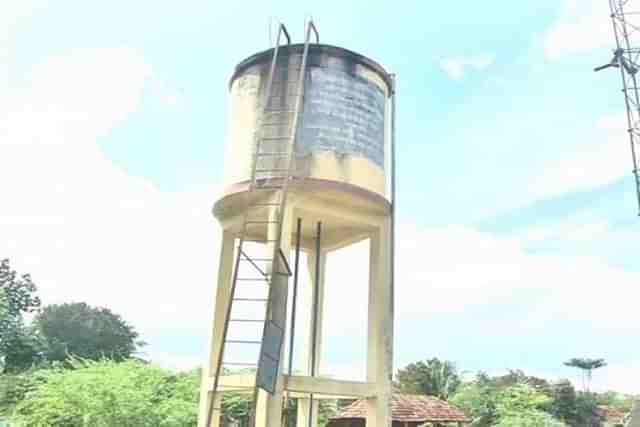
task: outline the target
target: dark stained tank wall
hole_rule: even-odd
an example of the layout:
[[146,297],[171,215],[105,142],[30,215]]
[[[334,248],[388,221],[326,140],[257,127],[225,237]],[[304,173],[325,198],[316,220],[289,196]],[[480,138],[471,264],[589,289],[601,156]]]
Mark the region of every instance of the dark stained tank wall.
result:
[[[388,168],[388,97],[390,90],[389,76],[380,66],[365,57],[340,48],[324,45],[311,45],[305,79],[305,93],[303,114],[300,118],[295,163],[295,172],[298,177],[306,177],[348,183],[385,196],[386,180]],[[272,50],[256,54],[239,64],[231,80],[231,94],[232,110],[225,162],[225,184],[229,186],[249,180],[260,108],[268,76]],[[275,138],[288,135],[291,113],[276,113],[277,110],[294,110],[302,51],[302,45],[294,45],[282,49],[272,89],[274,96],[267,108],[272,111],[264,117],[265,136]],[[276,169],[282,166],[283,159],[263,159],[269,163],[258,166],[263,169]]]

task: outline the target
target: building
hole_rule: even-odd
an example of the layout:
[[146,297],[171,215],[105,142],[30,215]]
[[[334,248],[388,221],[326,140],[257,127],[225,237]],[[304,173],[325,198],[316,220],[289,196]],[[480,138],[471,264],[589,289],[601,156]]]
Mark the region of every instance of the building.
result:
[[623,425],[625,417],[627,416],[627,411],[609,406],[599,406],[598,412],[603,422],[603,427],[612,427],[619,426]]
[[[391,399],[391,412],[393,427],[444,426],[461,426],[469,424],[471,420],[459,409],[444,401],[431,396],[403,394],[395,393]],[[328,427],[364,427],[366,416],[366,401],[358,400],[344,409],[329,422]]]

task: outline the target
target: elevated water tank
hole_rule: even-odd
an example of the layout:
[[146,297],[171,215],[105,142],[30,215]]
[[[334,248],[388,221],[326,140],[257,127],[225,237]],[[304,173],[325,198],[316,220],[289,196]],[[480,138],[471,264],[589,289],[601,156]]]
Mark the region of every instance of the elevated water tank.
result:
[[[330,45],[312,44],[309,49],[304,91],[303,110],[299,118],[294,165],[294,182],[290,187],[290,193],[306,193],[330,203],[342,203],[357,209],[386,214],[389,208],[390,180],[390,119],[389,96],[392,90],[391,76],[376,62],[352,51]],[[236,197],[247,190],[250,179],[260,113],[274,49],[269,49],[247,58],[237,66],[230,81],[231,115],[226,144],[224,168],[224,194],[214,208],[215,215],[221,220],[243,209],[242,201]],[[280,47],[279,59],[274,76],[271,109],[276,111],[263,116],[264,123],[283,123],[289,110],[294,110],[300,66],[304,44],[295,44]],[[265,130],[264,139],[284,137],[288,130],[287,126],[274,126]],[[280,165],[270,164],[263,169],[276,169]],[[262,148],[269,141],[263,140]]]

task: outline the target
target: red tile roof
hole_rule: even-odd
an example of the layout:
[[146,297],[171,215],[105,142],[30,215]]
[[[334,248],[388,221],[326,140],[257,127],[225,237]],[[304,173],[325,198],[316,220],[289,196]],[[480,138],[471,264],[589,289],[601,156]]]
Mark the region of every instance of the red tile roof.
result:
[[[437,398],[423,395],[393,394],[391,401],[392,415],[392,421],[409,422],[470,422],[470,419],[460,410],[446,402]],[[344,409],[331,419],[361,419],[366,418],[366,404],[365,400],[358,400],[353,403]]]
[[626,415],[626,411],[608,406],[598,406],[598,410],[601,416],[602,416],[607,420],[619,420],[623,419]]

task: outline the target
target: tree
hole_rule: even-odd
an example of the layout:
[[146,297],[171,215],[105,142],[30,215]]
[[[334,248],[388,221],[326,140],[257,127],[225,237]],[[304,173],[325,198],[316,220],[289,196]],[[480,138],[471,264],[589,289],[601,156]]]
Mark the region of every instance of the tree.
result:
[[196,373],[175,374],[152,365],[132,360],[119,363],[111,360],[93,361],[71,358],[72,369],[53,369],[42,371],[45,377],[43,381],[35,385],[17,405],[13,415],[14,420],[18,425],[26,427],[54,426],[69,427],[110,427],[114,426],[129,427],[191,427],[196,425],[199,387],[199,378]]
[[463,410],[472,420],[471,425],[475,427],[486,427],[494,425],[497,419],[497,415],[495,393],[491,386],[481,381],[477,380],[476,381],[462,384],[458,389],[454,396],[450,399],[453,404]]
[[520,384],[526,384],[539,391],[549,394],[550,392],[550,383],[544,379],[533,376],[526,375],[522,370],[514,370],[510,369],[507,374],[493,377],[489,377],[482,373],[478,375],[478,380],[486,383],[498,388],[503,388]]
[[581,392],[579,394],[569,380],[562,380],[552,385],[552,401],[548,407],[548,411],[557,418],[562,420],[568,425],[572,427],[600,427],[603,421],[599,410],[597,397],[591,393]]
[[23,322],[19,322],[16,326],[14,333],[7,338],[7,347],[5,351],[4,359],[5,373],[15,372],[19,372],[41,364],[45,362],[44,354],[46,349],[46,345],[38,334],[30,327],[24,325]]
[[37,289],[30,276],[26,274],[19,277],[15,270],[10,269],[9,259],[2,259],[0,263],[0,356],[2,363],[3,371],[8,371],[30,366],[38,356],[38,350],[35,346],[35,341],[31,339],[30,332],[25,327],[23,321],[23,314],[35,312],[40,306],[40,300],[35,294]]
[[573,358],[568,361],[564,363],[564,365],[580,369],[582,376],[582,380],[584,391],[588,392],[590,387],[590,383],[592,379],[593,370],[603,367],[607,365],[604,359],[576,358]]
[[561,427],[566,425],[563,422],[554,418],[549,414],[543,411],[543,408],[550,402],[551,398],[527,384],[518,384],[509,387],[498,393],[496,404],[497,422],[496,427]]
[[408,393],[424,394],[438,397],[445,400],[454,394],[460,385],[461,381],[456,368],[454,364],[448,361],[441,361],[437,358],[433,358],[428,360],[409,364],[404,368],[399,370],[396,375],[398,388],[402,391]]
[[35,328],[42,337],[46,344],[46,359],[50,361],[63,361],[71,354],[85,359],[98,360],[105,357],[120,361],[131,357],[143,343],[137,340],[139,335],[132,326],[125,322],[120,316],[105,308],[95,308],[83,303],[70,303],[66,304],[45,306],[35,317],[33,323]]
[[579,415],[577,409],[577,395],[574,387],[569,380],[562,380],[552,385],[552,401],[549,407],[549,412],[559,419],[572,426],[576,426]]
[[565,425],[562,421],[555,418],[544,410],[552,399],[547,394],[526,383],[504,384],[505,376],[490,378],[484,375],[475,381],[463,384],[451,400],[457,406],[464,410],[472,419],[471,426],[476,427],[560,427]]

